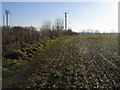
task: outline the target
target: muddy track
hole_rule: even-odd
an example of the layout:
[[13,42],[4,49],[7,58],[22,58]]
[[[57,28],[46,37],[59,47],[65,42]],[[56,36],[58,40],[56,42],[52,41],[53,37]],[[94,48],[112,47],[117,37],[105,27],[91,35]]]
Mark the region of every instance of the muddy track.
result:
[[[20,74],[18,74],[8,83],[6,87],[11,88],[31,88],[36,90],[42,88],[105,88],[118,89],[120,86],[120,60],[120,56],[116,54],[113,55],[113,53],[117,53],[117,49],[115,48],[114,47],[117,47],[117,39],[110,39],[109,41],[105,38],[109,38],[112,36],[107,36],[99,37],[91,34],[90,38],[86,36],[76,36],[66,37],[62,38],[47,50],[43,56],[39,57],[30,65],[24,70],[22,72],[24,73]],[[104,37],[104,39],[100,39],[103,38]]]

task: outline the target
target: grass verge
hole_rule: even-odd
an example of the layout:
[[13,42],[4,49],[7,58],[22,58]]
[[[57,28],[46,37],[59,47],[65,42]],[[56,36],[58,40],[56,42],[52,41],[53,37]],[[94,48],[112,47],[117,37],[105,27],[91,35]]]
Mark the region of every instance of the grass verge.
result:
[[23,68],[37,57],[40,55],[42,55],[53,43],[57,41],[57,37],[56,39],[49,39],[45,41],[41,42],[38,42],[34,44],[29,44],[25,43],[19,46],[20,45],[12,46],[12,49],[7,50],[3,52],[2,63],[2,74],[3,84],[4,84],[8,81],[9,81],[11,77],[12,77]]

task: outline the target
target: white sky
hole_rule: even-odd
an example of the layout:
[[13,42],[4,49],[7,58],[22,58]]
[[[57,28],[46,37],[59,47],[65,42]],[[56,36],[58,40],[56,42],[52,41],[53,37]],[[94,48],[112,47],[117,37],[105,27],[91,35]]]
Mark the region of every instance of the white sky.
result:
[[93,21],[88,22],[90,21],[86,22],[82,21],[76,22],[72,22],[72,26],[73,30],[77,30],[78,33],[80,31],[78,28],[82,29],[80,30],[84,29],[94,29],[95,30],[96,29],[102,31],[100,32],[105,32],[103,31],[108,32],[114,30],[116,33],[118,30],[118,3],[114,2],[111,7],[110,7],[105,10],[106,12],[105,11],[104,15],[101,15],[103,16],[98,19],[95,20],[97,21],[91,22]]

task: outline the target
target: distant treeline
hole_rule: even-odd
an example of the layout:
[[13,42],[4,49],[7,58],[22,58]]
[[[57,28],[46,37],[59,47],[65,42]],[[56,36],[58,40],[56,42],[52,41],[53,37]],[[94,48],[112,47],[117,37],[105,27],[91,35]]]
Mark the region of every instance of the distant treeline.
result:
[[37,41],[41,41],[46,39],[55,38],[61,36],[68,35],[72,35],[77,34],[71,31],[73,30],[63,30],[63,28],[57,27],[58,28],[53,27],[52,29],[45,26],[41,27],[40,30],[38,30],[34,27],[33,26],[27,27],[15,26],[13,27],[2,27],[2,39],[3,45],[7,45],[11,43],[21,44],[24,43],[33,43]]

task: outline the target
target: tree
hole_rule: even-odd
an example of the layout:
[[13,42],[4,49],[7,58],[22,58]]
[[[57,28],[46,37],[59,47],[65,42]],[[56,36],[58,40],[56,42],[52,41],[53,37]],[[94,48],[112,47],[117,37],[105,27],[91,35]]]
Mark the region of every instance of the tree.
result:
[[44,20],[43,24],[40,30],[42,34],[42,36],[46,37],[50,37],[51,33],[51,21],[47,20]]
[[64,24],[63,21],[65,21],[61,18],[57,18],[55,21],[55,26],[54,24],[53,28],[54,26],[53,31],[55,37],[60,36],[64,33],[62,33],[64,28]]

